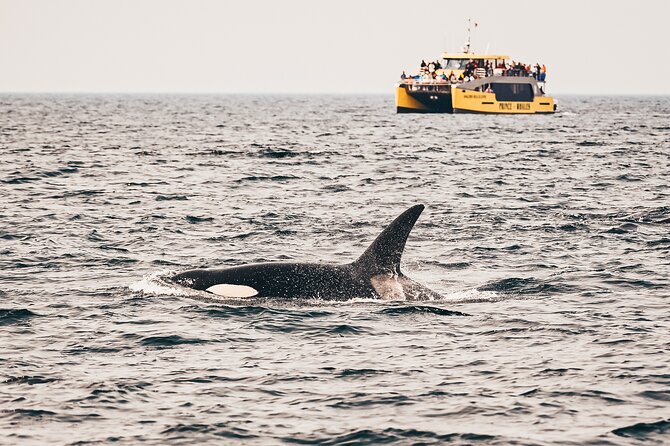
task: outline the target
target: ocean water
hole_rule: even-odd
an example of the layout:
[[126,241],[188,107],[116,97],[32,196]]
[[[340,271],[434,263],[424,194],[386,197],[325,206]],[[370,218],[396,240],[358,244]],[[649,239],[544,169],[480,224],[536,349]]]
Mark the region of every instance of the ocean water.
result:
[[[562,97],[557,115],[547,116],[396,115],[390,96],[4,96],[0,96],[0,444],[318,444],[572,444],[577,445],[668,444],[670,437],[670,97]],[[417,302],[375,301],[354,296],[350,301],[228,300],[171,285],[167,278],[182,270],[269,261],[346,262],[354,260],[392,219],[416,202],[427,206],[407,242],[403,262],[404,273],[443,295],[443,299]]]

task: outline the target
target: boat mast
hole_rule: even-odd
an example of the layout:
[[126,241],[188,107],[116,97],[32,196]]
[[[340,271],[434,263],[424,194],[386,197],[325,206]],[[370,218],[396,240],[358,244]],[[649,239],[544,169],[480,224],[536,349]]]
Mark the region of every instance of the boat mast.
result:
[[[467,27],[468,35],[467,40],[465,44],[463,52],[466,53],[470,53],[471,45],[471,22],[472,24],[471,18],[468,18],[468,29]],[[477,22],[474,23],[475,29],[478,25]]]

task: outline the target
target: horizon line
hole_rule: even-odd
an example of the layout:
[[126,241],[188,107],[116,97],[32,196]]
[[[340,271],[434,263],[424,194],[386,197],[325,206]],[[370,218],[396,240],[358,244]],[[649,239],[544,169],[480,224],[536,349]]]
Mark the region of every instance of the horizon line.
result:
[[[364,96],[393,96],[394,92],[293,92],[258,92],[244,91],[240,92],[220,91],[140,91],[136,90],[126,91],[64,91],[0,91],[0,95],[176,95],[180,96],[191,95],[213,95],[232,96],[236,95],[245,96],[255,95],[282,96]],[[637,93],[633,92],[597,93],[556,92],[548,95],[551,96],[610,96],[627,97],[634,96],[659,97],[670,96],[670,92],[666,93]]]

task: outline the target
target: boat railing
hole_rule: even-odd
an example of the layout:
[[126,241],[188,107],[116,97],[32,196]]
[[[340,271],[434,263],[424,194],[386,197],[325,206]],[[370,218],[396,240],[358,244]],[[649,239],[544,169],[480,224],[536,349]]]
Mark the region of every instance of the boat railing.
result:
[[[504,70],[496,68],[491,72],[480,71],[475,73],[474,80],[491,77],[526,77],[535,79],[538,83],[542,83],[546,82],[546,74],[542,73],[536,76],[523,70],[511,69]],[[411,85],[417,85],[426,86],[435,85],[448,86],[452,84],[459,84],[470,81],[468,78],[446,79],[439,77],[432,79],[419,78],[419,80],[411,76],[400,80],[400,84]]]
[[449,92],[453,85],[462,85],[464,84],[469,86],[485,80],[504,79],[508,82],[518,79],[520,81],[523,79],[532,79],[536,82],[540,92],[544,94],[546,87],[546,81],[537,79],[533,76],[505,73],[501,75],[496,73],[491,76],[476,76],[473,80],[467,79],[454,79],[454,80],[438,78],[434,79],[420,79],[408,78],[400,80],[399,85],[403,86],[410,92]]

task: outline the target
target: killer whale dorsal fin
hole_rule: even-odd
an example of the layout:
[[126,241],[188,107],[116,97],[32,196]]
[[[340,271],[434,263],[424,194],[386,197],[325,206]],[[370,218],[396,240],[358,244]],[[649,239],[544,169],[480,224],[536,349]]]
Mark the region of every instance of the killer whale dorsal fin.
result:
[[411,207],[399,216],[384,229],[367,249],[354,263],[363,268],[370,271],[371,274],[387,273],[400,274],[400,263],[402,254],[408,237],[415,223],[424,209],[423,205],[419,204]]

